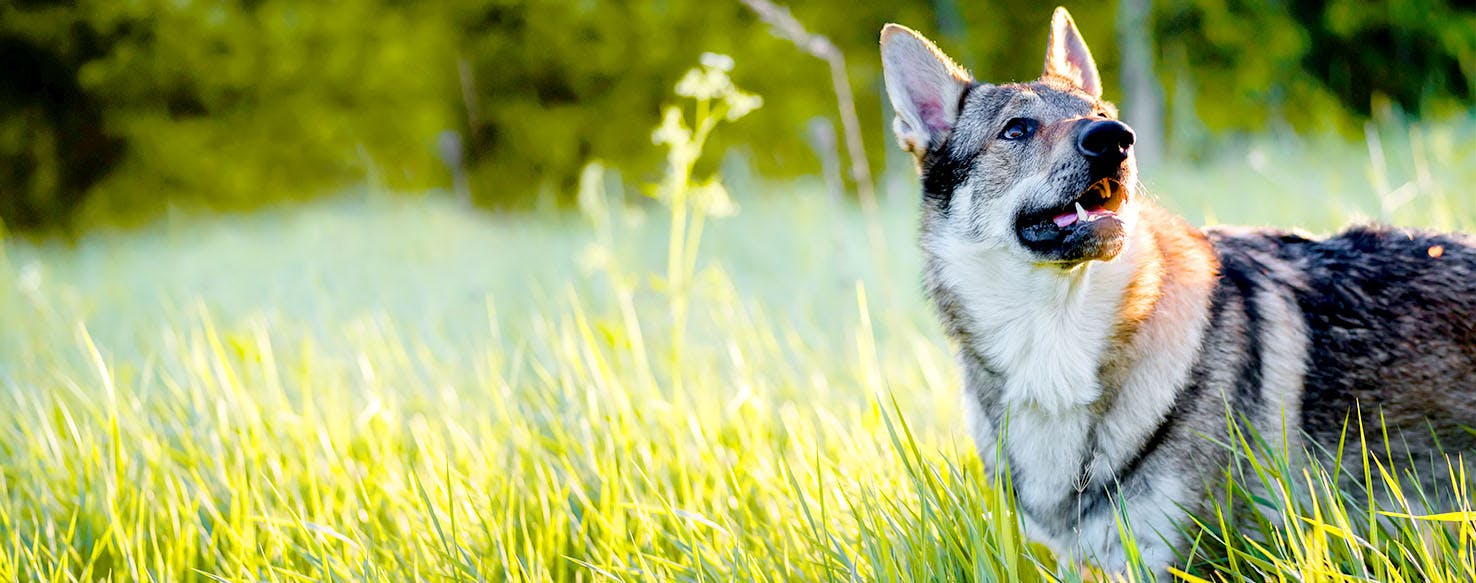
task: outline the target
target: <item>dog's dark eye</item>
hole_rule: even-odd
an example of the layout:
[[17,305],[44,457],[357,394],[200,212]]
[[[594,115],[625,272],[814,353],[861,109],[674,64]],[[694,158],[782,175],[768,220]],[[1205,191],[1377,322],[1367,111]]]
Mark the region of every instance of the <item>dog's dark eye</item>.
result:
[[1021,140],[1029,138],[1034,132],[1038,124],[1036,120],[1025,118],[1012,118],[1006,125],[997,138],[1004,140]]

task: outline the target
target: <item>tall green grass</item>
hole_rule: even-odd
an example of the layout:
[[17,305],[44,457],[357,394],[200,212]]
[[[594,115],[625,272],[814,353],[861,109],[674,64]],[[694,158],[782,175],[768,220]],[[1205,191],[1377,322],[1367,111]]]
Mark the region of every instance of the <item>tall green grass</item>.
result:
[[[737,216],[717,219],[695,200],[645,201],[592,170],[585,176],[583,216],[490,217],[468,212],[441,195],[399,196],[365,190],[327,203],[233,217],[179,217],[142,232],[94,233],[76,244],[7,242],[0,270],[0,579],[31,581],[302,581],[306,580],[561,581],[1044,581],[1053,578],[1056,560],[1021,537],[1005,483],[985,474],[961,426],[953,361],[920,296],[914,242],[915,188],[905,174],[893,177],[881,217],[882,245],[868,240],[866,218],[804,184],[733,193]],[[1476,228],[1476,144],[1469,119],[1437,125],[1387,124],[1372,131],[1384,141],[1378,165],[1366,145],[1285,137],[1250,140],[1211,168],[1159,168],[1146,181],[1166,204],[1201,222],[1226,220],[1328,229],[1359,215],[1441,227]],[[1357,502],[1321,473],[1295,473],[1247,439],[1224,513],[1208,517],[1183,568],[1194,580],[1349,581],[1468,581],[1472,579],[1472,515],[1423,516],[1411,493],[1383,508]],[[1237,504],[1261,510],[1246,529],[1227,521]],[[1469,510],[1465,475],[1454,479]]]

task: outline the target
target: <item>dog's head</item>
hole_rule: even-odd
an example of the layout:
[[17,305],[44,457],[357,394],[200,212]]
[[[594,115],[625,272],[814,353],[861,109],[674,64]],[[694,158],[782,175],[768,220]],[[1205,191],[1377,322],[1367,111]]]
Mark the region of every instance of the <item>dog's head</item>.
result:
[[924,236],[984,248],[1010,250],[1037,264],[1069,268],[1094,260],[1110,261],[1121,251],[1136,219],[1136,165],[1132,150],[1134,132],[1116,118],[1115,107],[1101,100],[1100,79],[1089,51],[1065,8],[1056,8],[1042,77],[1034,82],[999,85],[977,82],[925,38],[901,25],[886,25],[881,34],[881,52],[888,95],[897,113],[894,129],[904,149],[914,153],[921,171],[924,195]]

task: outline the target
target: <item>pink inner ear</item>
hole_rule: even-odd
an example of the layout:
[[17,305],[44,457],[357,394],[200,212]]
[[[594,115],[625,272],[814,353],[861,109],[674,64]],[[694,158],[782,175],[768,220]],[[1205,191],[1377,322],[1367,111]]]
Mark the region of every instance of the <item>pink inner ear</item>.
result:
[[1049,50],[1046,74],[1052,74],[1063,77],[1074,82],[1079,87],[1091,93],[1098,93],[1095,65],[1083,40],[1075,31],[1066,27],[1061,27],[1054,31],[1051,40],[1052,44]]
[[919,116],[930,132],[938,132],[946,130],[950,127],[949,120],[947,120],[941,102],[934,100],[917,103],[917,108]]
[[1076,75],[1084,81],[1089,74],[1088,69],[1091,58],[1086,46],[1078,36],[1070,35],[1067,41],[1067,49],[1065,53],[1066,61],[1071,67]]

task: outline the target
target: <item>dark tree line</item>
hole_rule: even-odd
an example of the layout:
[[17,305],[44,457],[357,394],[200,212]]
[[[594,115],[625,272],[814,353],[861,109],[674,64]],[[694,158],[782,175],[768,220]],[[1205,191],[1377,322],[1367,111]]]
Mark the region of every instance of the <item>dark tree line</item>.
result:
[[[281,0],[147,1],[142,2],[11,0],[0,7],[0,219],[11,229],[29,230],[148,218],[169,205],[248,208],[274,201],[315,196],[365,179],[390,188],[417,189],[451,184],[450,163],[463,165],[469,192],[477,204],[502,208],[566,202],[581,165],[599,158],[638,184],[662,170],[649,134],[673,82],[707,50],[736,58],[735,81],[767,97],[764,109],[731,129],[715,147],[741,147],[759,172],[776,177],[818,173],[822,163],[806,139],[815,116],[837,117],[826,64],[800,54],[735,1],[467,0],[422,4],[380,0],[304,3]],[[1068,3],[1103,68],[1111,100],[1159,91],[1168,108],[1126,106],[1168,126],[1190,122],[1213,131],[1258,131],[1270,127],[1356,130],[1375,102],[1388,102],[1418,116],[1469,111],[1476,92],[1476,12],[1468,0],[1187,0],[1175,2],[1132,0],[1122,3]],[[1050,6],[1003,0],[907,0],[891,3],[810,0],[789,6],[806,28],[830,38],[844,53],[873,167],[879,167],[887,141],[875,37],[883,21],[903,22],[931,35],[984,79],[1031,79],[1039,70]],[[1164,118],[1162,111],[1192,111],[1192,119]]]

